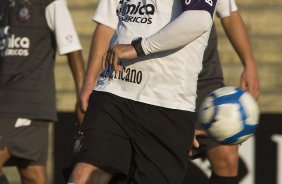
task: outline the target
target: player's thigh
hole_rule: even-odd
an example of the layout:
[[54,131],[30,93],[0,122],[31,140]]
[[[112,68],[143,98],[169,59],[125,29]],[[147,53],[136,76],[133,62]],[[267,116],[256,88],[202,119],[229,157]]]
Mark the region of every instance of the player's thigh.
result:
[[134,123],[136,127],[132,142],[134,151],[134,155],[133,159],[137,169],[133,171],[133,178],[138,181],[137,183],[153,184],[158,183],[182,183],[187,166],[187,161],[188,149],[191,148],[194,134],[194,129],[195,113],[191,112],[169,109],[145,104],[135,103],[135,110],[136,114]]
[[213,168],[214,167],[238,167],[239,154],[238,151],[238,145],[219,145],[217,146],[212,148],[208,150],[206,154]]
[[81,129],[76,137],[75,146],[75,154],[74,163],[87,163],[111,173],[120,173],[127,174],[130,167],[132,149],[131,148],[130,138],[128,136],[130,129],[124,124],[128,124],[126,119],[127,109],[128,105],[124,105],[126,100],[109,93],[93,91],[89,99],[89,103],[87,111],[85,114],[83,123]]
[[1,149],[0,147],[0,174],[3,172],[1,171],[3,166],[8,159],[9,161],[10,156],[11,157],[7,149],[7,147],[5,147]]
[[[196,106],[196,110],[197,112],[199,108],[202,103],[208,94],[215,90],[220,88],[224,86],[223,82],[221,80],[215,79],[212,79],[208,80],[199,80],[198,83],[197,93]],[[206,151],[210,149],[219,145],[219,144],[209,137],[210,136],[204,135],[200,135],[196,137],[200,145],[201,146],[197,149],[193,149],[193,154],[192,158],[198,158],[204,156]],[[196,129],[204,130],[202,129],[204,129],[202,125],[197,121],[196,122]]]
[[112,178],[112,174],[105,171],[99,168],[87,163],[77,163],[74,168],[73,172],[70,178],[69,179],[69,183],[74,183],[78,184],[83,183],[93,183],[105,184],[109,183],[110,179]]
[[46,167],[42,165],[29,165],[29,166],[22,168],[23,167],[18,167],[18,170],[21,176],[22,182],[24,184],[46,184],[48,183],[47,178],[46,171]]
[[[49,123],[45,121],[37,121],[39,120],[34,121],[32,120],[30,125],[16,126],[18,119],[16,118],[6,118],[8,123],[4,125],[7,125],[3,129],[1,128],[0,133],[2,137],[0,140],[0,151],[3,147],[7,147],[7,149],[13,160],[9,160],[7,164],[15,164],[14,160],[18,161],[18,159],[27,160],[23,163],[25,164],[27,163],[44,165],[46,164],[48,149],[48,127]],[[2,127],[3,123],[0,123],[1,126]]]
[[0,117],[0,167],[1,167],[8,161],[11,156],[7,148],[7,142],[9,142],[9,133],[13,127],[14,119],[8,118],[6,118]]

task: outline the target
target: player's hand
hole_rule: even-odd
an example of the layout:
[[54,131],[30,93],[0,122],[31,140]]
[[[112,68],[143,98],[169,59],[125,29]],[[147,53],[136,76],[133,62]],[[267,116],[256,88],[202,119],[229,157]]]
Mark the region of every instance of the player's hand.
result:
[[255,66],[251,66],[253,67],[246,67],[243,72],[241,76],[241,82],[240,86],[243,90],[247,90],[256,100],[258,100],[260,93],[259,79],[258,77],[257,70]]
[[89,97],[92,92],[93,88],[93,86],[91,85],[84,84],[82,87],[82,89],[80,93],[80,109],[82,113],[85,113],[87,109],[88,105]]
[[83,112],[80,104],[79,101],[76,103],[75,112],[76,110],[76,115],[78,123],[79,124],[81,124],[83,120],[84,116],[84,112]]
[[206,135],[206,132],[203,130],[201,130],[195,129],[194,137],[193,142],[193,147],[189,150],[188,155],[190,158],[193,154],[193,149],[195,149],[199,148],[200,145],[197,139],[197,136],[200,135]]
[[113,46],[109,49],[103,57],[102,65],[103,69],[106,69],[109,65],[113,65],[112,66],[116,72],[120,72],[124,69],[123,68],[119,63],[120,60],[132,60],[137,58],[137,54],[135,50],[131,44],[118,44]]

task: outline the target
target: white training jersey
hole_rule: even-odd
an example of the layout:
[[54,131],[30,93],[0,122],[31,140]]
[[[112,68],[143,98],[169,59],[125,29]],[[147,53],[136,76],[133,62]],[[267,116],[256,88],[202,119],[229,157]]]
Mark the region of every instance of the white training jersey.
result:
[[56,38],[57,46],[58,51],[60,55],[66,54],[74,51],[81,50],[81,45],[76,31],[69,11],[67,7],[67,5],[66,0],[55,0],[55,1],[48,5],[45,12],[48,26],[53,31]]
[[[210,29],[203,34],[183,47],[172,50],[152,54],[142,57],[140,57],[133,61],[121,61],[121,65],[125,67],[121,73],[114,73],[112,78],[108,78],[102,75],[98,78],[97,83],[94,89],[98,91],[104,91],[126,98],[145,103],[167,108],[191,111],[195,111],[195,104],[197,83],[198,75],[202,67],[202,60],[204,51],[207,45]],[[112,44],[127,44],[137,37],[148,37],[155,33],[172,21],[176,19],[183,11],[201,10],[206,11],[205,7],[214,6],[217,0],[146,0],[101,0],[99,3],[93,18],[95,21],[108,26],[116,30],[115,35],[112,40]],[[225,13],[217,13],[221,16],[227,16],[226,10],[230,10],[232,0],[218,0],[218,5],[227,7],[225,8],[219,8]],[[177,37],[185,37],[185,35],[174,35]],[[221,3],[221,1],[228,1],[229,3]],[[202,17],[195,17],[198,21]],[[214,12],[210,11],[212,17]],[[193,1],[197,4],[194,7]]]

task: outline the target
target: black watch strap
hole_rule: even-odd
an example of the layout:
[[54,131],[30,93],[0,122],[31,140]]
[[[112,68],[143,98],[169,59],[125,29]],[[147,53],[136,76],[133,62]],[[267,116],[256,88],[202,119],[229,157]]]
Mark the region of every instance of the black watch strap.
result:
[[138,37],[134,39],[133,39],[131,43],[131,44],[134,48],[136,52],[138,57],[143,56],[145,56],[145,54],[142,47],[141,43],[142,39],[142,37]]

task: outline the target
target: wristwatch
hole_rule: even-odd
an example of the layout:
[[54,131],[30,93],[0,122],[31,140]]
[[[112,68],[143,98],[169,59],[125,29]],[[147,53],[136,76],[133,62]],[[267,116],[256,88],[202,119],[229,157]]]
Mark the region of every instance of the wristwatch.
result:
[[136,52],[138,57],[143,56],[145,56],[145,54],[142,47],[141,43],[142,39],[142,37],[138,37],[134,39],[133,39],[131,43],[131,44],[134,48]]

